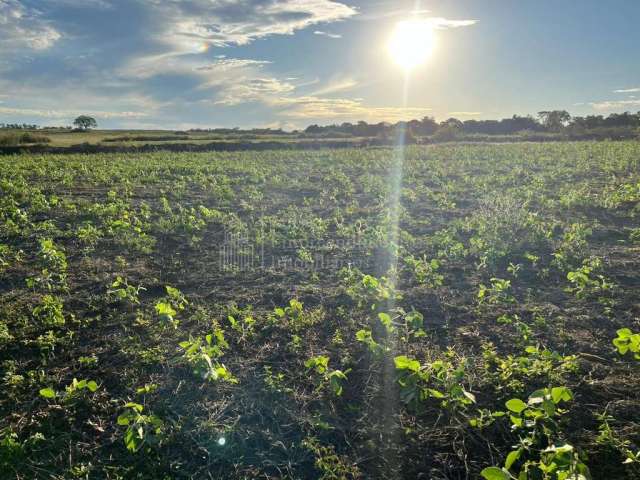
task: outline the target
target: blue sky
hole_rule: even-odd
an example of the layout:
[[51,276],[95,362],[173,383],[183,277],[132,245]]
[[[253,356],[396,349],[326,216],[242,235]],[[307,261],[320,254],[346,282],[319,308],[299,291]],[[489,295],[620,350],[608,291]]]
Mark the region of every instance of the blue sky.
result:
[[[408,0],[0,0],[0,122],[22,122],[64,126],[80,113],[93,114],[104,128],[277,127],[292,128],[346,121],[394,121],[431,115],[441,120],[453,116],[460,118],[496,118],[562,107],[576,116],[640,110],[640,0]],[[436,47],[428,61],[410,73],[405,103],[405,73],[390,58],[385,45],[397,22],[417,17],[435,26]]]

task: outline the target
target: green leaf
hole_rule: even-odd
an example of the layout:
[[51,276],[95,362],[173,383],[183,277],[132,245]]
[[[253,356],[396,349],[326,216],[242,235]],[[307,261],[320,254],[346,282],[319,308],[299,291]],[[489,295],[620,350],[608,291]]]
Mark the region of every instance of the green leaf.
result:
[[518,449],[513,451],[508,454],[504,466],[506,470],[510,469],[515,462],[519,459],[522,453],[522,449]]
[[98,388],[98,384],[94,381],[92,380],[88,382],[87,383],[87,387],[91,392],[95,392]]
[[125,408],[132,408],[138,412],[142,412],[144,407],[141,405],[137,403],[133,402],[128,402],[125,404]]
[[398,356],[394,358],[395,366],[397,370],[409,370],[417,373],[420,369],[420,365],[419,361],[410,359],[406,356]]
[[521,400],[516,398],[508,400],[505,404],[506,405],[507,409],[515,413],[520,413],[526,409],[527,405]]
[[570,401],[573,397],[571,392],[568,388],[564,387],[555,387],[551,389],[551,395],[552,399],[555,404],[559,403],[561,401]]
[[435,389],[428,388],[428,392],[432,398],[440,399],[445,398],[445,395],[441,392]]
[[392,328],[392,320],[390,315],[384,312],[379,312],[378,315],[380,322],[388,329]]
[[630,329],[626,328],[622,328],[622,329],[617,330],[617,333],[620,338],[628,338],[632,336],[632,332]]
[[117,424],[123,426],[129,425],[130,421],[127,415],[128,414],[123,414],[117,417]]
[[497,467],[487,467],[481,471],[481,475],[484,479],[489,480],[510,480],[510,475],[503,470]]
[[42,397],[47,398],[55,398],[56,394],[56,393],[53,389],[49,388],[44,388],[39,391],[39,392]]
[[513,415],[510,415],[510,419],[514,426],[515,425],[517,427],[522,427],[524,422],[523,421],[520,417],[517,417]]

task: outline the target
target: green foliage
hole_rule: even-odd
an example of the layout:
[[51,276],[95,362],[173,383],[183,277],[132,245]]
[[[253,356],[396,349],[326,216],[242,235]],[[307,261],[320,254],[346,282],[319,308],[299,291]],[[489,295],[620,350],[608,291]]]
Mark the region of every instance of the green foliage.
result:
[[373,276],[364,274],[356,269],[344,269],[340,272],[343,286],[346,292],[357,304],[358,308],[365,309],[375,310],[382,306],[391,299],[399,300],[401,298],[398,292],[396,292],[389,280],[385,277],[377,278]]
[[362,329],[356,332],[356,340],[366,345],[369,351],[376,357],[380,357],[390,350],[389,347],[384,346],[374,340],[371,331],[366,329]]
[[329,357],[325,356],[316,356],[308,359],[304,364],[307,369],[312,370],[318,375],[321,380],[320,384],[318,388],[322,388],[329,387],[332,393],[336,396],[342,396],[344,382],[347,380],[346,372],[342,372],[341,370],[329,370],[328,365],[329,361]]
[[[566,387],[552,387],[538,390],[532,393],[526,402],[518,398],[512,398],[505,403],[513,430],[519,434],[519,443],[516,449],[511,451],[506,458],[503,468],[495,467],[485,468],[480,474],[486,479],[525,479],[536,478],[552,480],[586,480],[590,478],[589,470],[573,446],[563,441],[558,420],[567,411],[562,408],[563,404],[573,399],[573,393]],[[515,470],[517,474],[511,474]]]
[[42,325],[50,327],[59,326],[63,326],[65,323],[65,318],[63,312],[63,302],[58,298],[51,295],[46,295],[41,298],[41,303],[32,310],[33,317],[39,321]]
[[45,267],[55,271],[66,271],[68,265],[67,263],[66,256],[63,251],[54,244],[53,240],[49,239],[40,239],[40,249],[38,254]]
[[164,422],[157,415],[143,413],[144,409],[143,405],[132,402],[125,403],[125,412],[118,416],[117,420],[117,424],[126,427],[124,438],[124,444],[129,451],[134,453],[140,451],[144,446],[147,450],[153,447],[160,446],[165,438],[165,431]]
[[576,372],[578,367],[576,355],[562,355],[557,352],[534,346],[527,346],[521,355],[514,355],[500,356],[491,345],[484,345],[483,354],[485,373],[487,380],[491,382],[497,390],[503,390],[516,392],[522,390],[533,381],[541,381],[553,383],[563,381],[566,375]]
[[424,321],[424,316],[418,311],[412,308],[412,310],[408,312],[401,308],[397,308],[395,311],[397,315],[396,320],[403,319],[404,335],[402,338],[405,341],[412,339],[416,340],[426,336]]
[[40,285],[50,292],[57,289],[63,290],[67,290],[67,271],[68,265],[66,256],[62,249],[56,246],[52,239],[39,239],[40,248],[38,254],[39,263],[42,268],[39,275],[34,277],[30,277],[26,279],[27,287],[34,288]]
[[223,356],[224,352],[229,346],[224,337],[224,332],[217,327],[212,334],[208,334],[203,338],[191,338],[186,341],[180,342],[179,346],[184,350],[183,357],[188,364],[192,367],[195,375],[205,380],[213,382],[222,381],[232,383],[237,383],[237,380],[229,371],[218,359]]
[[[422,403],[431,398],[436,400],[441,407],[454,410],[475,403],[475,396],[466,390],[462,384],[465,378],[465,366],[463,360],[456,366],[448,359],[422,364],[417,360],[404,356],[396,356],[394,360],[396,372],[398,376],[397,380],[400,387],[400,397],[403,402],[416,410],[420,409]],[[448,357],[452,357],[451,351]]]
[[140,304],[139,296],[140,292],[146,290],[143,286],[138,286],[130,285],[127,280],[118,275],[116,279],[111,285],[111,287],[108,291],[108,294],[120,300],[126,301],[132,304],[136,305]]
[[272,323],[280,323],[285,322],[288,328],[294,333],[298,333],[314,325],[320,321],[323,312],[319,309],[311,311],[305,310],[303,304],[296,299],[291,299],[288,306],[282,308],[278,307],[274,309],[270,319]]
[[253,314],[250,306],[244,309],[240,309],[234,305],[229,308],[229,313],[227,319],[233,330],[240,334],[240,338],[239,341],[243,342],[252,339],[255,334],[256,320]]
[[85,390],[91,393],[95,393],[100,386],[93,380],[89,380],[85,379],[78,381],[75,377],[70,384],[66,386],[64,392],[57,392],[53,389],[49,387],[43,388],[38,391],[41,397],[48,399],[53,399],[58,398],[65,402],[71,402],[79,398]]
[[46,144],[51,142],[51,138],[44,135],[41,135],[28,132],[21,133],[19,132],[13,132],[0,135],[0,146],[13,146],[36,143],[41,144]]
[[164,300],[156,302],[155,307],[154,307],[159,320],[162,325],[169,325],[176,329],[179,327],[179,321],[175,317],[178,311],[184,310],[188,303],[182,292],[176,288],[169,286],[165,286],[167,294]]
[[604,194],[602,202],[605,207],[610,209],[614,209],[626,204],[637,204],[640,200],[640,182],[636,183],[625,183],[617,186]]
[[593,234],[593,230],[584,224],[580,223],[571,223],[565,230],[562,238],[556,250],[553,254],[554,257],[553,264],[561,270],[566,271],[570,270],[575,266],[583,262],[587,254],[588,238]]
[[612,341],[617,350],[620,355],[625,355],[630,352],[636,360],[640,360],[640,333],[633,333],[629,328],[625,328],[617,330],[617,337]]
[[78,128],[82,130],[86,130],[97,127],[97,123],[94,117],[86,115],[79,115],[72,123]]
[[[300,151],[114,153],[106,155],[14,155],[0,162],[0,435],[0,478],[54,477],[59,478],[251,478],[480,477],[481,473],[520,480],[577,480],[586,457],[595,477],[636,478],[638,469],[636,369],[637,226],[638,144],[629,142],[409,146],[404,150],[400,208],[392,208],[392,185],[398,157],[385,148]],[[221,269],[231,236],[254,264]],[[553,387],[563,385],[575,392],[576,400],[553,403]],[[548,385],[550,400],[530,404],[527,393]],[[623,362],[606,356],[614,350],[606,333],[625,327],[613,344]],[[143,410],[131,405],[116,412],[123,391]],[[611,404],[611,419],[592,418]],[[299,268],[313,256],[326,262]],[[388,246],[397,219],[397,241]],[[121,436],[136,455],[127,455]]]
[[533,331],[530,325],[521,320],[519,315],[515,314],[515,315],[502,314],[497,320],[498,324],[509,325],[514,327],[518,334],[518,342],[522,345],[527,345],[532,336]]
[[320,475],[316,477],[319,480],[353,480],[361,478],[361,474],[355,464],[351,464],[347,459],[337,454],[333,446],[324,446],[316,439],[311,437],[303,440],[303,446],[313,453],[315,459],[314,464]]
[[597,444],[607,446],[614,450],[619,452],[624,457],[623,464],[631,464],[640,465],[640,449],[635,452],[631,449],[632,442],[627,439],[622,438],[612,427],[611,424],[615,419],[605,411],[601,414],[596,415],[600,423],[598,428],[599,432],[596,442]]
[[431,288],[436,288],[442,286],[444,277],[443,275],[439,273],[440,267],[440,262],[436,259],[427,260],[426,254],[420,260],[412,256],[408,256],[404,258],[405,263],[412,271],[417,282],[425,285]]
[[89,222],[85,222],[76,228],[75,235],[78,241],[83,245],[86,252],[88,253],[95,250],[99,240],[103,237],[103,232],[97,227]]
[[488,287],[483,284],[480,284],[477,296],[479,304],[487,303],[492,305],[515,302],[515,298],[511,294],[511,282],[512,281],[498,278],[490,278],[491,285]]
[[566,290],[573,293],[579,298],[584,298],[591,295],[603,294],[609,291],[613,288],[613,284],[607,281],[602,274],[593,275],[593,273],[602,267],[601,260],[597,258],[591,258],[584,261],[582,267],[577,270],[568,272],[567,277],[572,286]]

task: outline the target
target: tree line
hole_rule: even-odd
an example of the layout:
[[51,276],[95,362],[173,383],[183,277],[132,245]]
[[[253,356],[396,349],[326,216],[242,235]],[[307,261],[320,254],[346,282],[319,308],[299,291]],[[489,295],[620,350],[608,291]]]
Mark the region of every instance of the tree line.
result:
[[[250,133],[260,135],[295,134],[305,136],[334,138],[339,137],[370,137],[390,138],[400,130],[404,131],[408,137],[433,137],[437,140],[452,140],[463,136],[500,135],[506,136],[526,133],[533,134],[563,134],[574,137],[587,136],[621,137],[638,136],[640,132],[640,112],[635,114],[628,112],[611,114],[606,117],[602,115],[572,116],[565,110],[539,111],[536,117],[515,115],[499,120],[478,120],[472,119],[463,121],[454,117],[438,122],[432,117],[427,116],[420,120],[401,121],[396,123],[382,122],[372,124],[362,121],[355,123],[348,122],[321,126],[314,124],[301,131],[286,132],[281,129],[259,128],[249,130],[236,128],[196,129],[188,130],[192,132],[209,132],[225,134]],[[80,115],[73,122],[75,130],[84,131],[97,127],[97,122],[92,116]],[[0,123],[0,129],[21,130],[34,130],[42,128],[34,124]]]
[[591,130],[602,129],[635,129],[640,128],[640,112],[634,114],[627,112],[621,114],[613,113],[606,117],[602,115],[577,116],[573,118],[566,110],[540,111],[536,117],[514,115],[510,118],[506,118],[499,120],[477,120],[473,119],[463,121],[453,117],[440,122],[431,117],[425,117],[421,120],[413,120],[406,122],[398,122],[394,124],[386,122],[371,124],[364,121],[320,126],[316,124],[308,126],[303,132],[308,135],[321,136],[330,136],[334,135],[345,136],[370,137],[383,136],[392,134],[399,128],[403,128],[409,135],[420,136],[431,136],[446,133],[453,134],[512,135],[523,132],[574,133]]
[[[43,128],[50,129],[57,129],[61,128],[65,129],[69,129],[73,128],[69,126],[65,127],[41,127],[37,124],[17,123],[0,123],[0,129],[13,130],[35,130]],[[80,115],[73,122],[74,127],[79,130],[86,130],[97,127],[97,121],[93,117],[85,115]]]

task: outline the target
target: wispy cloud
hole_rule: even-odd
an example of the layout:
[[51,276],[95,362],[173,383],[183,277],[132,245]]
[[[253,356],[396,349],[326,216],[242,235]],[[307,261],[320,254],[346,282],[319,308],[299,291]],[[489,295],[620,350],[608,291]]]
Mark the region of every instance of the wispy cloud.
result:
[[622,109],[635,108],[640,107],[640,99],[631,99],[627,100],[614,100],[610,101],[592,102],[588,104],[596,110],[603,111],[618,110]]
[[61,38],[61,34],[53,27],[48,22],[37,9],[29,7],[23,2],[16,0],[0,0],[0,51],[4,50],[9,51],[19,48],[27,48],[35,50],[43,50],[50,47]]
[[196,67],[196,70],[201,71],[219,71],[217,72],[228,71],[234,69],[239,69],[249,67],[259,67],[273,63],[269,61],[252,59],[227,58],[223,56],[216,61]]
[[429,23],[435,28],[440,29],[444,29],[465,27],[474,25],[479,22],[476,20],[455,20],[439,17],[430,17],[423,20]]
[[390,10],[387,5],[380,5],[376,11],[374,11],[358,15],[357,19],[363,21],[376,21],[395,18],[400,18],[405,20],[409,18],[413,21],[418,21],[430,24],[433,28],[440,29],[456,28],[470,26],[477,24],[479,20],[471,19],[455,20],[442,17],[429,16],[430,11],[425,9],[416,9],[410,10],[402,9]]
[[277,103],[282,109],[281,114],[286,117],[299,119],[307,121],[353,121],[364,120],[370,122],[393,121],[409,120],[423,117],[431,112],[431,108],[423,107],[383,107],[367,105],[360,99],[349,99],[343,98],[333,99],[308,96],[285,98],[279,99]]
[[272,35],[287,35],[316,24],[340,21],[356,15],[356,9],[340,2],[332,0],[270,0],[252,1],[248,0],[216,2],[208,0],[186,0],[179,2],[161,2],[157,0],[145,0],[153,7],[159,21],[165,23],[168,27],[158,39],[173,43],[177,48],[190,49],[195,42],[206,42],[217,46],[236,45],[244,45],[257,39]]
[[313,32],[315,35],[322,36],[326,36],[326,37],[334,39],[338,39],[342,38],[342,35],[328,32],[317,30]]
[[614,90],[614,93],[636,93],[640,92],[640,87],[636,87],[638,88],[634,88],[622,89]]
[[352,77],[334,77],[327,83],[310,94],[310,96],[319,96],[328,95],[340,92],[351,90],[357,86],[361,85],[359,81]]
[[477,116],[482,115],[482,112],[464,111],[456,111],[452,112],[449,112],[449,115],[456,116],[464,117],[467,116]]
[[226,85],[222,85],[217,100],[213,102],[216,105],[233,106],[251,102],[272,103],[274,97],[287,94],[291,92],[295,89],[294,85],[285,81],[281,81],[275,78],[253,78],[240,82],[230,82]]
[[223,55],[217,57],[212,61],[204,59],[198,55],[174,53],[165,53],[157,55],[141,56],[132,59],[117,71],[123,76],[136,79],[144,79],[159,75],[175,74],[182,75],[197,75],[213,79],[220,78],[220,76],[229,72],[236,72],[249,69],[255,70],[271,63],[270,61],[251,59],[229,58]]

